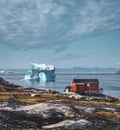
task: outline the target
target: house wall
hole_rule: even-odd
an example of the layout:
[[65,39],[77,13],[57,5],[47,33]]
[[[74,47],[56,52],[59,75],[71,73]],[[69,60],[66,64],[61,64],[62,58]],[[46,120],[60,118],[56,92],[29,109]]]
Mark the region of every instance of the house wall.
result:
[[96,83],[92,83],[94,84],[90,84],[90,90],[99,90],[99,85]]
[[77,92],[82,92],[91,91],[95,91],[99,90],[99,84],[97,83],[89,83],[87,84],[83,83],[77,84],[79,83],[76,84],[73,80],[72,82],[72,91]]

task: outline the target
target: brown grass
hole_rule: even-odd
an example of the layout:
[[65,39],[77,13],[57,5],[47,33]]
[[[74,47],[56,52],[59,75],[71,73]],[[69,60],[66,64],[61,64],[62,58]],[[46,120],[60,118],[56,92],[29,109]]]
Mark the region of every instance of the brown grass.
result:
[[9,99],[13,96],[11,95],[15,95],[17,98],[15,100],[26,103],[33,104],[44,102],[48,102],[52,100],[65,100],[66,98],[61,94],[57,94],[47,93],[41,94],[37,96],[33,97],[29,94],[31,93],[25,92],[0,92],[0,100],[4,100]]
[[100,112],[96,112],[95,114],[109,117],[114,119],[118,121],[120,121],[120,114],[115,113],[111,112],[108,112],[102,111]]
[[103,104],[107,105],[105,104],[110,105],[116,105],[120,106],[120,102],[112,102],[100,101],[81,101],[83,102],[93,104],[94,104],[98,105],[96,104],[101,105],[105,105]]
[[27,103],[31,104],[35,104],[43,102],[56,101],[54,100],[68,101],[72,102],[70,101],[77,101],[93,104],[105,104],[118,105],[119,107],[120,103],[120,102],[116,102],[114,103],[102,101],[101,102],[99,101],[84,101],[86,100],[81,101],[80,99],[76,99],[72,98],[72,99],[68,97],[63,96],[63,94],[59,94],[45,93],[39,95],[35,97],[32,97],[29,92],[0,92],[0,100],[4,100],[9,99],[13,96],[11,95],[14,95],[18,97],[14,100],[18,100],[18,101]]
[[8,99],[11,98],[12,95],[15,95],[19,97],[19,96],[23,96],[27,97],[28,93],[22,92],[0,92],[0,100]]

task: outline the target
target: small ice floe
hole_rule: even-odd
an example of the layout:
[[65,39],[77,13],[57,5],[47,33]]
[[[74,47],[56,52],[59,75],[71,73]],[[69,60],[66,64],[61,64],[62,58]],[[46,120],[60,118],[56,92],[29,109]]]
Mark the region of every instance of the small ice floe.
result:
[[2,70],[1,72],[0,70],[0,74],[5,74],[5,71]]

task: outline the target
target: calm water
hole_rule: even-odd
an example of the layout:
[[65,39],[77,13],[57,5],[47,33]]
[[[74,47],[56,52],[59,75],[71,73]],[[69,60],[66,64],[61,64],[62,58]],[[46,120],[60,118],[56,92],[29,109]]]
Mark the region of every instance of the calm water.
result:
[[55,90],[60,92],[64,92],[64,88],[69,85],[71,85],[71,82],[73,78],[96,78],[98,79],[100,83],[100,87],[103,88],[103,93],[108,95],[115,96],[120,96],[120,75],[110,74],[80,74],[72,73],[70,74],[56,74],[56,78],[55,82],[46,82],[48,83],[42,82],[28,82],[21,80],[24,78],[24,74],[0,74],[0,77],[2,77],[7,80],[14,83],[15,84],[16,84],[32,87],[43,89],[47,89],[48,88],[52,90]]

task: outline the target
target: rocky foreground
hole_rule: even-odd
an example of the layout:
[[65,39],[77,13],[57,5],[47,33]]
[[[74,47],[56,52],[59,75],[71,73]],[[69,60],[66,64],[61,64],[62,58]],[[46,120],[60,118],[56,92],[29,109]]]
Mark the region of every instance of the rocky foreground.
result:
[[86,96],[74,94],[68,95],[58,93],[53,91],[47,90],[42,90],[31,88],[27,88],[17,85],[12,84],[8,82],[1,78],[0,79],[0,130],[9,130],[30,129],[51,130],[119,130],[120,128],[120,103],[119,99],[111,97],[109,97],[109,98],[104,95]]

